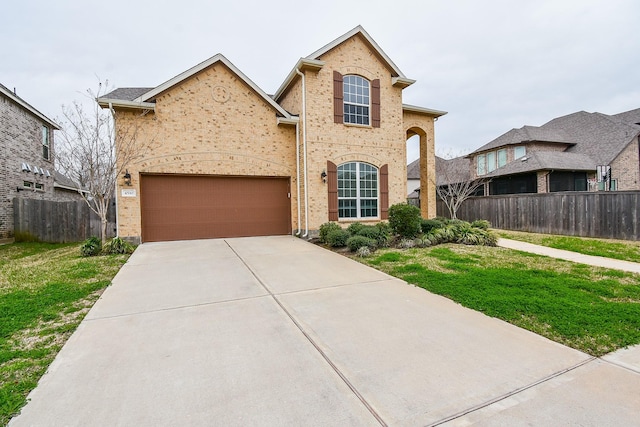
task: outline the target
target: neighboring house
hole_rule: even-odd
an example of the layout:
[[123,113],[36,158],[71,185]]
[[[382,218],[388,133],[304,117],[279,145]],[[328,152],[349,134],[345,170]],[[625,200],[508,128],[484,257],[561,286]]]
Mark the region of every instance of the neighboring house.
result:
[[[467,157],[458,157],[451,159],[444,159],[435,155],[436,175],[436,186],[439,187],[468,182],[471,180],[470,161]],[[407,197],[410,203],[419,206],[420,184],[420,169],[419,158],[407,165],[407,189],[409,193]],[[484,195],[484,187],[480,186],[474,190],[472,196],[480,196]]]
[[76,200],[80,197],[76,192],[67,188],[65,178],[55,172],[54,157],[55,150],[54,141],[54,131],[59,129],[58,125],[6,87],[0,84],[0,239],[11,238],[14,231],[13,208],[13,199],[17,197],[59,201]]
[[640,108],[615,115],[607,115],[600,113],[579,112],[556,118],[539,127],[525,126],[519,129],[513,129],[478,149],[469,155],[471,176],[488,179],[484,194],[542,193],[564,191],[640,190],[640,161],[638,137],[640,133]]
[[[433,120],[446,112],[402,104],[402,90],[412,84],[364,29],[359,26],[310,55],[300,59],[273,96],[268,95],[222,55],[218,54],[154,88],[120,88],[98,99],[100,106],[115,110],[117,130],[136,128],[139,144],[152,144],[144,157],[126,166],[129,177],[121,177],[117,192],[119,236],[136,241],[153,241],[280,234],[315,235],[320,225],[328,221],[337,221],[345,226],[354,221],[377,222],[388,218],[389,206],[406,200],[406,139],[419,134],[423,163],[422,174],[426,177],[435,175]],[[423,216],[435,216],[435,187],[425,184],[422,193]]]

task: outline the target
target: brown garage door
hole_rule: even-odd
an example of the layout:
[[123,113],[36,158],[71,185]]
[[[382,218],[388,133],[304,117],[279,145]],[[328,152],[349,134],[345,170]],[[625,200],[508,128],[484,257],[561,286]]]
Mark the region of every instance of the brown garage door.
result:
[[283,178],[159,175],[142,175],[141,180],[142,239],[144,242],[212,238],[291,234],[289,187],[289,178]]

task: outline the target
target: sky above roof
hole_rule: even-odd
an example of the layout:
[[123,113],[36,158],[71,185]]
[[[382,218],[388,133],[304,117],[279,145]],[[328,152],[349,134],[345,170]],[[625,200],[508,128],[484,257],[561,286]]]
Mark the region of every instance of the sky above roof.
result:
[[[406,0],[400,3],[372,0],[310,2],[263,0],[223,2],[145,0],[98,2],[84,0],[8,2],[3,8],[3,23],[0,27],[0,40],[5,41],[0,68],[0,82],[53,120],[61,116],[61,105],[82,99],[86,89],[96,89],[98,80],[108,80],[112,87],[154,87],[220,52],[268,94],[276,91],[299,58],[307,56],[360,24],[407,77],[418,81],[403,92],[405,103],[449,112],[436,122],[436,153],[448,157],[470,152],[512,129],[526,125],[539,126],[556,117],[582,110],[614,114],[640,107],[640,40],[637,19],[640,15],[640,3],[636,0],[485,0]],[[417,158],[417,142],[408,142],[408,161]]]

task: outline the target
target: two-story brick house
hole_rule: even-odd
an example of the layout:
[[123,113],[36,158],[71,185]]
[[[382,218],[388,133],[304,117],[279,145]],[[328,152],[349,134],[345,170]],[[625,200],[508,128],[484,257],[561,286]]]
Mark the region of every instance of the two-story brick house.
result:
[[[434,173],[434,119],[445,112],[402,104],[402,90],[412,84],[362,27],[357,27],[308,56],[300,59],[273,96],[269,96],[222,55],[217,55],[154,88],[119,88],[99,99],[100,106],[115,110],[117,130],[136,127],[139,141],[152,146],[143,158],[127,165],[128,179],[121,178],[117,194],[119,235],[136,241],[151,241],[295,233],[305,237],[314,235],[322,223],[335,220],[344,225],[354,221],[376,222],[387,218],[389,205],[404,202],[406,195],[406,140],[413,135],[421,135],[422,172],[427,178]],[[435,195],[433,186],[426,184],[422,190],[424,216],[435,216]]]
[[639,147],[640,125],[640,108],[614,115],[581,111],[554,119],[541,126],[527,126],[509,131],[476,150],[468,156],[472,179],[483,178],[487,180],[485,191],[487,195],[522,193],[542,193],[564,191],[587,191],[610,190],[640,190],[640,151]]
[[54,131],[59,129],[58,125],[5,86],[0,83],[0,239],[13,238],[14,226],[13,199],[17,197],[57,201],[79,200],[79,194],[68,185],[65,177],[55,172],[54,157],[55,148],[54,141]]

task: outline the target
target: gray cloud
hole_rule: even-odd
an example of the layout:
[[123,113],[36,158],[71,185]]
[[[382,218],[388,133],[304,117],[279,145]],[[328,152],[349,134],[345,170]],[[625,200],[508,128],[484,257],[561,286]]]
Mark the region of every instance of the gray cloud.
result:
[[[130,1],[92,2],[73,0],[54,2],[28,0],[4,5],[0,37],[7,45],[0,65],[0,81],[53,119],[60,115],[60,106],[81,98],[81,93],[96,86],[97,76],[117,86],[155,86],[217,53],[222,53],[269,94],[276,90],[298,58],[307,55],[361,23],[406,75],[418,82],[404,91],[405,102],[450,112],[436,123],[436,151],[469,152],[516,126],[540,125],[554,117],[582,110],[612,114],[640,107],[640,39],[637,28],[640,4],[633,0],[597,0],[483,1],[465,0],[313,2],[279,1]],[[410,160],[418,156],[413,144],[409,145]]]

